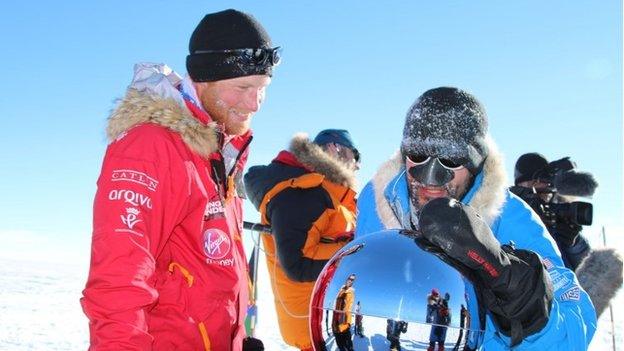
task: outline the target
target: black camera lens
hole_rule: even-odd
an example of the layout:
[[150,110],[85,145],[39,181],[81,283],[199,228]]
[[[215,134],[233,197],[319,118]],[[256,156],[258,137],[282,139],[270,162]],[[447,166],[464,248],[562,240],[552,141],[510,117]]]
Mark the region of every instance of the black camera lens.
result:
[[591,225],[593,218],[593,207],[591,203],[576,201],[577,202],[564,203],[550,204],[550,209],[555,213],[557,217],[563,220],[574,224],[583,225]]

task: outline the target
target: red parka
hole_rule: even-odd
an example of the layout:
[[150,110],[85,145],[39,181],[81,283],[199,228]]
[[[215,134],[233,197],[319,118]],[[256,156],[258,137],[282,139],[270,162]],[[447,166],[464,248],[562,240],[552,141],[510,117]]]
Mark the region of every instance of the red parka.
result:
[[94,204],[92,251],[90,274],[80,303],[89,319],[91,350],[240,350],[244,333],[244,319],[248,301],[248,273],[242,241],[242,206],[235,190],[235,180],[242,170],[251,138],[249,134],[232,139],[223,147],[223,137],[218,128],[201,109],[182,96],[164,98],[151,91],[140,91],[131,88],[109,120],[108,134],[113,140],[106,151]]

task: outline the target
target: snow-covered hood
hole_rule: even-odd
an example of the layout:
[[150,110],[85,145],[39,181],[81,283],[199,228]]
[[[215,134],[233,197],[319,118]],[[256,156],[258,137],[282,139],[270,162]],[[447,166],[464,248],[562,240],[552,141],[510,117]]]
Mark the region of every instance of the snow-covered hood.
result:
[[[111,142],[136,125],[144,123],[154,123],[165,127],[180,134],[185,143],[195,152],[205,157],[218,149],[218,131],[215,123],[204,124],[190,111],[184,98],[178,88],[180,84],[191,102],[197,101],[194,90],[188,79],[185,80],[164,64],[140,63],[134,66],[134,76],[125,96],[121,100],[108,119],[107,136]],[[195,105],[199,111],[200,106]]]

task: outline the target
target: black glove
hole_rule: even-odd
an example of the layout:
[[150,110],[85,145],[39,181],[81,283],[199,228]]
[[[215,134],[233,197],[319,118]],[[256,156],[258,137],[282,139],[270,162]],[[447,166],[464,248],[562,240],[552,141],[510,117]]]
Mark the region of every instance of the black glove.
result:
[[264,351],[264,347],[263,342],[259,339],[258,339],[251,337],[246,337],[243,341],[243,345],[242,350],[245,351]]
[[582,229],[582,226],[572,223],[563,223],[557,222],[555,225],[547,227],[549,231],[557,242],[557,243],[562,245],[568,247],[574,246]]
[[531,251],[516,249],[509,245],[500,245],[487,225],[472,208],[450,198],[440,198],[429,201],[420,211],[419,218],[421,237],[415,240],[463,273],[475,286],[485,307],[491,314],[500,331],[511,338],[513,347],[521,342],[525,337],[541,330],[548,321],[553,292],[552,284],[537,254]]

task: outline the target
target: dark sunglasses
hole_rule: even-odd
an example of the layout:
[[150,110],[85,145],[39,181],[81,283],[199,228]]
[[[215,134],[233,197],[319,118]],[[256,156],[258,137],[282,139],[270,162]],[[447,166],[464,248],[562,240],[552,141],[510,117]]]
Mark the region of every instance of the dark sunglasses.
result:
[[237,49],[215,50],[197,50],[192,54],[230,54],[242,59],[245,64],[260,66],[268,65],[275,66],[281,62],[281,48],[280,46],[272,48],[247,48]]
[[[462,163],[458,161],[454,161],[449,159],[436,157],[437,159],[442,166],[448,169],[453,170],[457,170],[463,167]],[[431,156],[421,155],[406,155],[410,162],[415,166],[422,165],[430,161]]]

